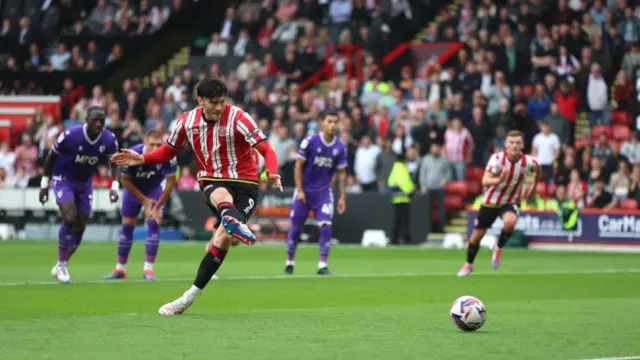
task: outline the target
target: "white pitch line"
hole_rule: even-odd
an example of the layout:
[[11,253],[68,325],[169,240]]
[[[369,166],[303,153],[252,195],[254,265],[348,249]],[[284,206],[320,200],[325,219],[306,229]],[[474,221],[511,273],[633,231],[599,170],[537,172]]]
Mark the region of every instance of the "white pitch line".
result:
[[[255,276],[251,275],[245,276],[223,276],[216,281],[227,281],[268,280],[285,280],[308,279],[347,278],[384,278],[407,277],[438,277],[445,276],[456,277],[456,272],[441,272],[416,272],[394,273],[373,273],[351,274],[334,274],[330,276],[321,276],[309,274],[303,275],[275,275]],[[602,274],[633,274],[640,273],[640,268],[631,268],[629,269],[611,269],[589,270],[552,271],[526,271],[522,272],[508,271],[482,272],[476,272],[471,276],[525,276],[548,275],[579,275]],[[141,283],[149,281],[141,279],[130,279],[125,281],[119,280],[96,280],[72,281],[73,284],[112,284]],[[0,287],[9,287],[35,285],[55,285],[60,284],[56,281],[34,281],[12,282],[0,282]],[[173,277],[156,279],[157,282],[181,282],[192,281],[193,277],[186,278]]]
[[598,358],[588,359],[582,359],[585,360],[636,360],[640,359],[640,355],[638,355],[636,356],[617,357]]

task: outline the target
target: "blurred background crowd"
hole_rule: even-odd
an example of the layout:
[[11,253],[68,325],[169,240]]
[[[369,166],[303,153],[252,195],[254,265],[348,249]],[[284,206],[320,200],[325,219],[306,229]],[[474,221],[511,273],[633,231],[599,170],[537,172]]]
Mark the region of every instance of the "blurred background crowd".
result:
[[[546,176],[538,188],[539,198],[523,206],[545,210],[549,199],[574,201],[579,208],[637,208],[640,197],[640,144],[638,140],[640,105],[640,9],[634,0],[531,0],[438,2],[398,0],[267,0],[260,2],[240,2],[218,12],[225,13],[221,25],[203,32],[204,40],[193,42],[187,64],[160,74],[131,76],[106,91],[101,85],[88,86],[83,97],[56,116],[38,111],[14,142],[4,142],[0,148],[0,187],[38,186],[42,160],[61,130],[82,123],[88,106],[99,105],[107,109],[107,127],[117,135],[123,148],[140,143],[145,131],[153,129],[169,134],[179,114],[196,106],[194,88],[199,80],[214,75],[227,81],[230,102],[250,112],[265,132],[276,152],[285,186],[292,186],[296,150],[303,138],[318,131],[318,121],[323,111],[338,111],[340,118],[340,139],[348,146],[348,192],[386,191],[387,178],[397,157],[404,159],[418,189],[433,195],[436,225],[443,228],[449,215],[471,203],[481,190],[477,182],[491,153],[504,150],[504,136],[512,128],[525,133],[525,151],[537,157]],[[109,41],[106,49],[95,37],[149,36],[183,8],[187,0],[56,1],[3,0],[0,36],[8,51],[0,50],[0,67],[12,71],[100,71],[113,60],[127,60],[128,53],[117,42]],[[460,44],[453,53],[433,59],[388,64],[387,55],[403,44],[425,49],[445,43]],[[179,190],[196,190],[193,159],[188,151],[179,156],[180,171]],[[1,86],[3,94],[40,94],[47,92],[37,83],[16,80]],[[105,164],[95,176],[94,186],[108,188],[111,184]],[[71,76],[63,82],[62,95],[79,85]],[[315,75],[319,69],[325,69],[321,77]]]

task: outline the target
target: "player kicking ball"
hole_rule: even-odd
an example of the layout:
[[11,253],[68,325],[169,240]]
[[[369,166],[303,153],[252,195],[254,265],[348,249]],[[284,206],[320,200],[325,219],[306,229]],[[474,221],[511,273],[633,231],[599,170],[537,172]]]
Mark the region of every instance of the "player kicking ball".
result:
[[294,177],[296,187],[289,217],[291,225],[287,238],[287,256],[284,274],[293,274],[295,265],[294,258],[301,233],[308,215],[309,210],[313,210],[315,218],[320,228],[319,244],[320,254],[317,275],[331,275],[327,264],[332,236],[332,221],[334,209],[334,201],[331,187],[334,175],[337,175],[338,185],[340,193],[336,209],[339,214],[343,214],[346,208],[345,180],[346,176],[347,159],[345,145],[340,142],[336,136],[338,129],[338,116],[334,113],[327,113],[321,121],[321,132],[305,139],[301,143],[295,166]]
[[[43,205],[48,201],[50,180],[53,177],[53,192],[62,216],[62,224],[59,229],[58,250],[58,261],[50,273],[62,283],[70,283],[70,276],[67,266],[69,260],[79,247],[90,215],[93,195],[92,179],[100,160],[117,152],[118,144],[115,135],[111,132],[104,129],[105,121],[105,111],[99,107],[90,107],[87,111],[86,124],[72,127],[61,133],[46,158],[39,196],[39,200]],[[118,167],[113,167],[111,171],[114,180],[109,195],[112,204],[118,201],[119,180],[120,172]]]
[[[106,276],[104,280],[121,279],[127,279],[126,266],[133,243],[133,234],[139,212],[143,207],[147,224],[147,235],[145,241],[145,261],[143,271],[143,280],[157,280],[153,270],[153,266],[158,252],[160,224],[162,223],[163,209],[177,183],[176,176],[177,162],[175,158],[166,163],[155,165],[144,165],[129,167],[122,167],[122,177],[121,181],[124,188],[122,195],[122,203],[120,213],[123,220],[118,243],[118,258],[116,266],[112,273]],[[139,154],[147,153],[155,150],[163,145],[163,135],[156,131],[151,131],[146,134],[143,144],[137,145],[130,149]],[[167,180],[163,189],[162,183]]]
[[[468,241],[467,261],[458,273],[459,277],[468,276],[473,270],[473,264],[480,247],[480,242],[488,229],[498,217],[502,217],[504,225],[497,243],[494,247],[492,259],[492,267],[497,270],[500,266],[501,252],[514,230],[519,216],[519,205],[522,199],[527,199],[535,195],[536,185],[541,173],[539,164],[533,157],[522,153],[524,142],[523,134],[519,131],[509,131],[506,138],[506,151],[494,153],[489,160],[482,179],[482,184],[485,188],[483,202],[475,220],[475,228]],[[524,189],[525,177],[532,177],[536,180]]]
[[272,148],[266,141],[266,137],[249,114],[237,107],[225,104],[228,92],[225,82],[219,79],[204,79],[196,88],[198,107],[182,115],[166,143],[154,151],[142,154],[126,149],[112,157],[112,162],[121,166],[134,166],[165,163],[177,155],[182,147],[188,144],[198,165],[198,180],[205,201],[214,214],[219,214],[222,226],[218,227],[208,245],[208,250],[201,262],[193,285],[179,298],[162,306],[159,310],[160,315],[177,315],[182,313],[192,305],[222,264],[234,239],[252,246],[257,240],[246,224],[255,209],[259,182],[258,171],[252,153],[254,148],[264,157],[268,184],[282,190],[276,156]]

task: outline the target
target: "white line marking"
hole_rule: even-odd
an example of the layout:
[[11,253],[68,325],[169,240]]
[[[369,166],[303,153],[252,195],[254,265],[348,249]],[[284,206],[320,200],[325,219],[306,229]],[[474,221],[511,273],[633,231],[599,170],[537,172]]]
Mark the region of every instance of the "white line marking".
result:
[[[278,280],[315,279],[338,278],[383,278],[406,277],[436,277],[445,276],[456,277],[456,272],[408,272],[404,273],[373,273],[351,274],[334,274],[330,276],[306,275],[268,275],[262,276],[258,275],[240,276],[226,276],[222,275],[217,281]],[[579,275],[602,274],[636,274],[640,273],[640,268],[631,268],[627,269],[606,269],[594,270],[548,271],[526,271],[520,272],[510,271],[474,272],[472,276],[525,276],[548,275]],[[142,279],[131,279],[127,280],[99,280],[71,281],[75,284],[103,284],[136,283],[150,282]],[[23,281],[19,282],[0,282],[0,287],[26,286],[29,285],[54,285],[59,283],[56,281]],[[192,281],[193,277],[186,278],[176,277],[174,278],[160,278],[155,282],[181,282]]]
[[586,359],[582,359],[585,360],[636,360],[640,359],[640,355],[638,355],[636,356],[617,357],[600,358]]

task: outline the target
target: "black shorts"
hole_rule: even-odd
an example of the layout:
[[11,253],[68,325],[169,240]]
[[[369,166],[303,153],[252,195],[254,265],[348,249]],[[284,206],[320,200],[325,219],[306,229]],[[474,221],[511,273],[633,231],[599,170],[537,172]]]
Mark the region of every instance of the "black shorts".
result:
[[503,216],[505,213],[510,212],[515,213],[517,217],[520,211],[518,205],[514,204],[508,204],[500,206],[492,207],[482,205],[479,210],[475,222],[475,229],[485,230],[491,227],[496,219]]
[[199,182],[200,188],[206,203],[210,209],[214,216],[218,217],[217,210],[214,205],[210,203],[210,194],[218,188],[225,188],[231,195],[233,199],[233,203],[236,208],[245,215],[245,222],[249,220],[256,208],[259,189],[259,185],[250,182],[215,180],[206,180],[206,179]]

